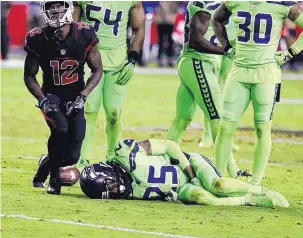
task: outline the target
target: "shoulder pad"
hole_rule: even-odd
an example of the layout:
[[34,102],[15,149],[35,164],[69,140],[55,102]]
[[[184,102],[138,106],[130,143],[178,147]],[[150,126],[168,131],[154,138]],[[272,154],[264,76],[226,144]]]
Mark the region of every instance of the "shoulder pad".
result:
[[30,31],[27,34],[25,38],[24,50],[27,52],[37,52],[39,47],[39,43],[43,32],[42,28],[38,27],[37,27],[35,28],[34,28]]
[[79,22],[75,24],[80,32],[81,30],[86,40],[87,40],[87,44],[93,46],[97,45],[99,42],[98,38],[97,38],[95,30],[87,23],[81,22]]

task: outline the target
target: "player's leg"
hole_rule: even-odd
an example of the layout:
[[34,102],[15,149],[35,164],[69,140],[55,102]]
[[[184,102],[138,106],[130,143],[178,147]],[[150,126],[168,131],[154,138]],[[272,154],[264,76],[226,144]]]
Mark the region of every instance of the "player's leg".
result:
[[[227,77],[232,65],[232,60],[226,56],[223,56],[222,58],[221,71],[220,69],[219,83],[220,87],[222,90],[223,91],[226,81]],[[233,137],[232,146],[232,150],[235,151],[239,151],[239,146],[234,143],[234,139]]]
[[220,119],[219,113],[220,109],[221,93],[218,83],[218,81],[213,72],[211,66],[207,63],[201,61],[199,60],[191,59],[185,61],[183,65],[185,71],[193,68],[193,77],[181,78],[187,86],[192,92],[195,98],[195,100],[198,105],[202,110],[204,114],[210,121],[211,132],[213,139],[215,139],[219,125]]
[[219,198],[214,195],[203,188],[188,183],[181,186],[177,191],[179,200],[187,204],[211,205],[222,206],[239,206],[250,205],[266,207],[275,207],[275,202],[271,198],[264,196],[258,196],[248,195],[236,197],[225,197]]
[[197,153],[191,153],[190,163],[196,175],[201,181],[205,189],[209,191],[214,194],[224,196],[242,196],[247,194],[247,193],[255,195],[260,195],[264,194],[263,188],[259,185],[254,185],[247,183],[241,181],[236,179],[222,177],[211,162],[210,162],[208,158]]
[[232,65],[232,60],[229,58],[225,56],[222,57],[222,62],[220,71],[219,82],[220,87],[223,89],[226,82],[227,77]]
[[250,90],[247,85],[234,80],[228,80],[224,88],[223,93],[223,105],[221,115],[221,121],[219,130],[215,145],[215,163],[216,167],[221,174],[224,174],[227,167],[228,162],[227,157],[232,151],[232,139],[236,131],[238,124],[238,122],[249,104],[250,100]]
[[107,141],[106,154],[107,157],[111,157],[114,156],[114,151],[115,147],[121,138],[122,132],[122,115],[121,117],[122,105],[125,97],[126,91],[126,85],[119,85],[115,83],[119,75],[119,73],[115,71],[109,71],[106,76],[104,80],[103,95],[103,106],[105,113],[105,132]]
[[253,176],[251,182],[256,184],[260,183],[264,175],[265,170],[271,151],[272,142],[271,139],[271,126],[272,122],[271,120],[274,107],[276,101],[278,85],[276,84],[257,84],[252,87],[251,95],[254,112],[254,122],[256,135],[256,139],[254,151],[254,159]]
[[60,108],[60,112],[51,112],[47,114],[43,114],[50,129],[51,134],[48,140],[48,152],[50,167],[50,178],[48,187],[47,192],[51,194],[60,194],[61,190],[59,175],[59,169],[61,165],[61,161],[64,154],[64,147],[65,137],[68,130],[68,124],[65,115],[62,113],[65,113],[65,109],[63,103],[60,98],[55,95],[47,95],[47,97],[50,101],[54,103]]
[[203,118],[203,131],[201,139],[199,143],[199,146],[205,148],[209,148],[213,146],[214,145],[212,136],[211,131],[210,122],[207,116],[204,115]]
[[[195,100],[204,113],[205,116],[210,120],[210,124],[213,142],[215,142],[220,122],[220,117],[219,115],[221,103],[221,93],[217,78],[215,76],[212,70],[212,67],[207,63],[197,60],[193,59],[190,61],[187,60],[184,64],[187,70],[191,67],[195,68],[194,69],[195,75],[194,77],[184,79],[184,81],[194,94]],[[237,176],[237,171],[241,170],[236,164],[231,150],[226,157],[231,162],[229,168],[229,172],[230,176],[235,177]]]
[[88,164],[88,160],[90,159],[90,153],[92,148],[93,142],[94,137],[96,129],[96,125],[99,111],[101,106],[102,98],[102,93],[104,81],[107,73],[103,71],[103,75],[101,81],[92,92],[91,92],[87,98],[84,108],[86,123],[86,131],[85,138],[82,145],[81,154],[80,159],[77,166]]
[[186,129],[189,125],[196,110],[196,104],[194,100],[194,98],[190,90],[181,82],[179,86],[176,98],[176,113],[173,122],[169,128],[167,136],[167,139],[170,140],[174,141],[179,144]]
[[[69,166],[72,165],[77,164],[78,161],[80,157],[81,148],[83,140],[84,140],[86,127],[86,123],[84,115],[84,110],[82,110],[78,112],[72,112],[72,113],[68,118],[68,131],[66,136],[65,145],[66,149],[65,150],[65,154],[62,161],[61,167]],[[78,166],[81,172],[81,169],[85,167]]]
[[[213,141],[214,141],[211,134],[210,122],[207,116],[204,116],[204,125],[203,123],[204,128],[201,140],[199,144],[200,147],[209,148],[213,146],[214,145]],[[223,57],[222,55],[214,55],[214,59],[212,64],[213,66],[213,72],[217,79],[219,79],[221,70],[221,68]]]

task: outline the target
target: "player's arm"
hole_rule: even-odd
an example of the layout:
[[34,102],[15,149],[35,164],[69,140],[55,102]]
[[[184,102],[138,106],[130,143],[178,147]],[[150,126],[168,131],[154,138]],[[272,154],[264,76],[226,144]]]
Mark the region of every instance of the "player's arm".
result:
[[87,55],[87,62],[88,66],[91,70],[91,74],[88,79],[84,89],[81,92],[82,95],[87,96],[88,96],[91,91],[97,86],[101,79],[103,73],[101,56],[96,46],[93,46],[92,48]]
[[[290,48],[284,51],[280,51],[276,52],[275,57],[276,60],[279,65],[283,65],[286,62],[291,59],[295,56],[303,51],[303,33],[301,33],[301,34],[298,38],[292,45]],[[296,3],[291,9],[289,13],[288,18],[300,27],[303,27],[303,3]]]
[[150,140],[146,140],[139,142],[140,145],[145,151],[148,155],[163,155],[165,154],[172,158],[176,159],[178,162],[178,166],[185,172],[187,176],[191,179],[195,178],[195,174],[188,160],[184,154],[181,150],[179,146],[176,142],[168,140],[152,139],[148,139]]
[[145,16],[143,8],[141,2],[136,2],[134,6],[130,9],[129,13],[130,17],[130,25],[132,29],[132,37],[130,43],[129,51],[128,54],[128,58],[124,64],[124,65],[117,80],[116,81],[117,84],[122,85],[126,85],[130,79],[131,79],[134,71],[134,68],[136,63],[139,59],[139,54],[142,49],[143,43],[144,43],[145,27]]
[[227,5],[223,2],[219,8],[216,11],[213,18],[213,21],[212,21],[215,34],[223,48],[226,54],[231,54],[232,47],[228,39],[228,37],[225,25],[224,23],[227,21],[232,14],[228,9],[226,6]]
[[39,68],[39,65],[37,57],[32,53],[27,53],[25,60],[24,67],[24,81],[26,86],[28,90],[38,101],[39,102],[41,102],[46,99],[45,95],[44,95],[38,82],[36,78]]
[[141,1],[138,1],[130,10],[130,25],[132,29],[132,37],[130,43],[129,53],[133,52],[132,51],[137,53],[139,58],[139,54],[142,49],[144,41],[145,29],[145,16],[144,9],[143,9]]
[[96,46],[93,46],[89,52],[88,53],[86,58],[88,66],[91,70],[91,73],[84,88],[80,93],[80,94],[76,99],[69,107],[66,113],[68,117],[74,109],[82,109],[86,100],[87,97],[96,86],[97,86],[101,79],[103,72],[102,65],[101,56]]
[[73,1],[74,8],[73,17],[74,22],[80,22],[81,16],[81,8],[78,2],[77,1]]
[[211,16],[209,13],[202,11],[198,11],[192,18],[189,29],[189,42],[188,40],[189,47],[194,49],[199,52],[203,53],[216,54],[222,55],[224,54],[224,50],[222,48],[215,45],[210,42],[204,38],[202,36],[206,33],[208,29]]

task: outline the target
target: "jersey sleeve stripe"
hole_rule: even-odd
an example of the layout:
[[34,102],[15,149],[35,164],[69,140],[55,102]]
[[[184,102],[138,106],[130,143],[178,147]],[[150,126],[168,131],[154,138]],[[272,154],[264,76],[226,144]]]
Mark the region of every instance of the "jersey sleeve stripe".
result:
[[204,3],[203,3],[199,1],[194,1],[193,4],[193,6],[198,6],[196,7],[204,8],[205,7]]
[[294,1],[265,1],[268,3],[281,5],[286,6],[292,6],[296,4],[296,2]]
[[75,35],[74,39],[76,40],[78,35],[78,28],[76,24],[74,24],[75,30]]
[[94,40],[90,43],[86,49],[84,54],[84,58],[86,58],[87,54],[91,49],[94,45],[94,44],[97,40],[97,37],[95,36]]
[[212,5],[207,7],[208,10],[215,10],[222,4],[220,3],[218,4]]
[[44,30],[45,29],[42,29],[43,33],[44,36],[47,41],[48,41],[48,38]]

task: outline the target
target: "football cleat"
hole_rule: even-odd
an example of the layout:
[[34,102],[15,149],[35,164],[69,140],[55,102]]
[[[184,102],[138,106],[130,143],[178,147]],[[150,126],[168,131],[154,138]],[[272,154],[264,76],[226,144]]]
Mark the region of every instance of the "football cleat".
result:
[[289,207],[289,203],[285,197],[281,194],[275,191],[263,186],[263,191],[266,196],[271,198],[271,199],[275,201],[276,205],[276,206],[280,207],[284,207],[285,208]]
[[239,177],[250,177],[253,175],[249,173],[248,170],[242,171],[243,170],[239,170],[237,173],[237,177],[236,175],[235,179]]
[[47,193],[50,194],[54,194],[59,195],[61,192],[61,186],[60,179],[55,177],[51,177],[49,183],[47,190]]
[[36,173],[34,177],[32,182],[34,187],[40,188],[44,187],[44,184],[49,174],[50,170],[50,162],[49,157],[48,155],[44,155],[39,159],[37,172]]
[[247,195],[246,196],[246,205],[248,205],[262,207],[272,208],[276,206],[276,204],[275,200],[268,196],[264,195],[260,195],[256,196],[249,194]]

